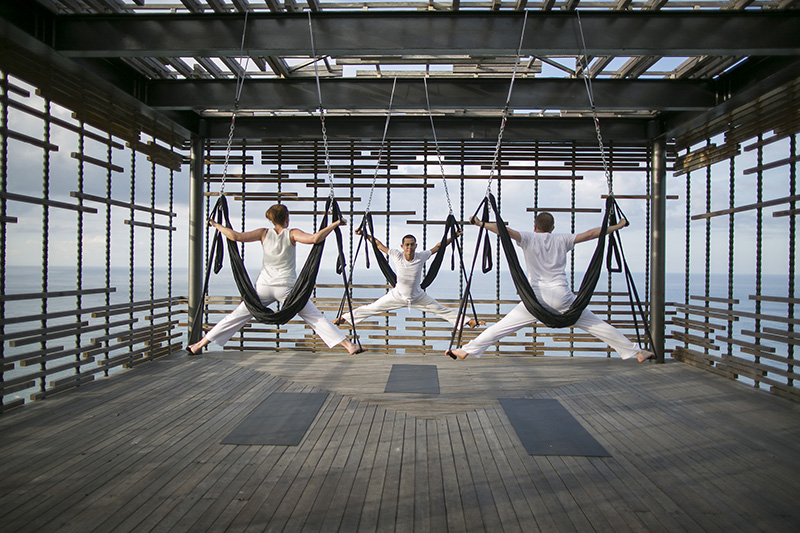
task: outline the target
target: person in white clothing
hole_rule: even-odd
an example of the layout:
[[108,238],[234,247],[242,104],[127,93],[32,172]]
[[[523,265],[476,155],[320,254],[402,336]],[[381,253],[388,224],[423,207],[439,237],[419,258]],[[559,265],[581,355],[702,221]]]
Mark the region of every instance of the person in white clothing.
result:
[[[238,242],[261,242],[263,250],[262,268],[256,282],[256,290],[263,304],[267,306],[275,302],[284,302],[296,280],[296,243],[315,244],[322,242],[338,225],[347,223],[343,220],[337,220],[312,235],[295,228],[289,229],[289,211],[283,204],[276,204],[268,209],[264,216],[274,224],[272,229],[262,228],[245,232],[237,232],[212,220],[207,222],[222,233],[227,239]],[[359,346],[349,341],[341,331],[317,309],[310,299],[298,314],[322,339],[329,348],[340,345],[352,354],[364,351]],[[243,301],[237,308],[219,322],[200,340],[186,348],[192,354],[196,354],[211,342],[222,346],[245,324],[253,317]]]
[[[412,308],[420,311],[434,314],[455,326],[457,321],[458,313],[457,309],[445,307],[427,294],[421,289],[422,272],[425,262],[437,253],[442,242],[437,243],[431,250],[416,252],[417,243],[414,235],[405,235],[402,240],[402,251],[395,249],[389,249],[378,240],[374,238],[374,243],[380,251],[388,255],[396,273],[397,279],[395,287],[373,303],[356,308],[353,312],[353,320],[358,323],[371,316],[404,307]],[[333,322],[339,324],[350,320],[350,313],[345,313]],[[471,318],[467,323],[471,327],[486,323]],[[448,239],[445,245],[449,244],[452,239]],[[460,230],[456,236],[462,235]],[[373,237],[368,236],[371,242]],[[356,234],[361,234],[357,229]]]
[[[561,313],[568,309],[576,297],[570,288],[565,271],[567,256],[575,244],[597,239],[601,234],[602,228],[596,228],[577,234],[553,234],[554,218],[549,212],[541,212],[535,219],[533,232],[522,232],[508,228],[509,235],[523,250],[529,281],[539,302],[554,312]],[[447,351],[462,360],[469,355],[479,357],[491,345],[502,338],[538,321],[521,302],[501,320],[484,331],[477,337],[459,349],[454,349]],[[612,326],[599,318],[588,309],[584,309],[575,325],[603,341],[611,347],[624,359],[635,357],[641,363],[654,355],[633,343]],[[606,229],[608,234],[615,232],[628,223],[624,219]],[[497,224],[485,222],[484,228],[497,234]],[[472,223],[479,226],[483,223],[473,217]]]

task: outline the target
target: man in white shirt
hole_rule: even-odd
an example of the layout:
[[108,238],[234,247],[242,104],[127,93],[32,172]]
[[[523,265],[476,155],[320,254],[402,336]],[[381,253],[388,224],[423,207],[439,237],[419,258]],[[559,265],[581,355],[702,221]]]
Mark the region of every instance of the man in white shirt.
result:
[[[565,271],[568,252],[572,251],[575,244],[596,239],[600,236],[602,229],[596,228],[577,234],[553,234],[554,218],[549,212],[541,212],[535,219],[534,232],[521,232],[508,228],[509,236],[522,248],[528,273],[528,279],[540,303],[557,313],[564,313],[576,298],[570,287]],[[462,360],[469,355],[478,357],[491,345],[502,338],[538,321],[521,302],[502,319],[482,332],[479,336],[461,348],[447,351]],[[635,357],[640,363],[654,356],[650,353],[633,343],[612,326],[603,321],[585,308],[575,326],[589,333],[608,344],[624,359]],[[607,229],[608,234],[615,232],[628,223],[624,219]],[[497,224],[485,223],[485,229],[497,234]],[[472,223],[479,226],[481,222],[473,217]]]
[[[428,251],[416,252],[416,238],[412,235],[405,235],[402,240],[402,250],[390,249],[374,238],[374,243],[380,251],[388,255],[391,263],[395,269],[397,280],[395,287],[373,303],[356,308],[353,312],[354,323],[359,323],[368,317],[400,308],[406,307],[433,314],[449,322],[455,327],[458,315],[457,309],[444,307],[421,289],[422,272],[425,262],[433,256],[439,249],[441,241]],[[339,324],[350,320],[350,313],[345,313],[333,322]],[[469,319],[468,326],[474,327],[485,322]],[[449,244],[452,239],[448,239],[445,245]],[[372,237],[368,236],[369,241],[373,241]],[[456,236],[462,235],[460,230]],[[360,231],[356,230],[357,235]]]

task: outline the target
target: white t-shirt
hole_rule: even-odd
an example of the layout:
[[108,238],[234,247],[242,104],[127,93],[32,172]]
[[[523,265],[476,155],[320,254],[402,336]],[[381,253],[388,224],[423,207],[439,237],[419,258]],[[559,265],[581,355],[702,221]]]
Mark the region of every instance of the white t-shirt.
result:
[[562,285],[569,288],[569,283],[565,271],[567,259],[567,253],[573,250],[576,234],[561,234],[526,232],[519,232],[521,236],[521,241],[517,243],[523,250],[529,281],[534,288],[539,285]]
[[293,286],[296,280],[296,247],[291,241],[289,228],[285,229],[279,234],[272,228],[267,230],[266,234],[262,243],[263,250],[262,267],[257,283],[284,286]]
[[407,261],[402,251],[395,249],[390,249],[388,255],[394,267],[397,277],[397,282],[394,290],[396,295],[408,299],[412,299],[418,297],[423,291],[420,286],[422,278],[422,271],[425,263],[432,255],[430,251],[416,252],[413,261]]

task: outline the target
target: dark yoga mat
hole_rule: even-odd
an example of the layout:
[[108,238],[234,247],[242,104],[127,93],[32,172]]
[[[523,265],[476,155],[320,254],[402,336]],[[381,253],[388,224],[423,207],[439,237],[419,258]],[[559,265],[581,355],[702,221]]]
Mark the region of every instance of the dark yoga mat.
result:
[[596,456],[611,456],[599,442],[555,399],[523,399],[501,398],[499,400],[518,436],[530,455]]
[[438,368],[434,365],[423,365],[393,364],[384,392],[387,393],[416,393],[439,394]]
[[299,444],[305,435],[327,397],[328,393],[302,393],[274,392],[251,412],[221,443],[226,444],[259,445],[279,445],[294,446]]

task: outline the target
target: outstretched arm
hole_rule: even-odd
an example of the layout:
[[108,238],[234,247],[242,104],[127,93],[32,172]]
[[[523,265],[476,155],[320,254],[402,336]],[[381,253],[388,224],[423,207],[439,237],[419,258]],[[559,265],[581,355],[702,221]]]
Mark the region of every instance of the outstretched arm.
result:
[[[374,243],[379,250],[384,253],[387,254],[389,253],[389,249],[382,243],[377,239],[368,235],[366,237],[369,241]],[[357,229],[355,232],[357,235],[361,235],[361,231]]]
[[245,232],[238,232],[226,226],[224,226],[210,219],[209,218],[208,224],[216,229],[221,233],[229,240],[237,242],[247,242],[262,241],[266,232],[266,228],[262,228]]
[[[440,240],[435,246],[430,249],[430,251],[432,255],[437,253],[442,243]],[[443,244],[446,246],[450,244],[452,242],[453,238],[448,238],[446,242]],[[455,236],[456,238],[462,235],[463,231],[459,229]]]
[[[574,242],[577,243],[585,242],[591,240],[596,239],[600,236],[602,229],[601,227],[597,227],[586,231],[577,235]],[[621,219],[618,223],[607,228],[607,234],[610,234],[626,226],[628,222],[624,219]]]
[[317,244],[325,240],[326,237],[337,227],[341,225],[346,225],[346,221],[343,219],[338,219],[333,222],[324,228],[312,234],[310,234],[298,229],[292,229],[290,235],[291,239],[296,243],[309,244]]
[[[485,223],[481,222],[478,218],[473,216],[470,220],[472,224],[479,227],[482,226],[486,228],[487,230],[496,234],[498,233],[497,223]],[[517,231],[507,226],[506,226],[509,236],[514,240],[521,243],[521,234]]]

